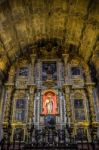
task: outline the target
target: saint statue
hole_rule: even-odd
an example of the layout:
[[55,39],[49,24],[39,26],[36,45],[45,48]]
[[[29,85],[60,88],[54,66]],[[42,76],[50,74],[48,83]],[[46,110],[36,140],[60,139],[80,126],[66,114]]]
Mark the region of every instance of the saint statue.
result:
[[57,115],[58,114],[57,109],[57,99],[56,94],[52,91],[48,90],[50,91],[46,90],[48,91],[44,93],[42,100],[43,104],[42,105],[42,115]]
[[48,95],[47,100],[46,98],[45,104],[47,111],[48,114],[51,114],[53,111],[53,99],[51,95]]

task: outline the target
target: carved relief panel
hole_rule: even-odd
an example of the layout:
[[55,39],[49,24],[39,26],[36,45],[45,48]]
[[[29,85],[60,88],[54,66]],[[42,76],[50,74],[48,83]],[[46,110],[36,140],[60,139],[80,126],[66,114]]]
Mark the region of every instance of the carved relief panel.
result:
[[27,121],[28,111],[28,97],[27,92],[26,94],[24,90],[21,90],[23,91],[17,90],[14,97],[14,101],[13,105],[14,103],[13,114],[13,122],[22,122],[20,123],[25,122]]
[[73,90],[71,94],[71,98],[70,96],[71,100],[72,112],[73,121],[74,119],[77,123],[78,122],[88,121],[88,107],[87,109],[88,105],[87,101],[86,96],[83,90]]

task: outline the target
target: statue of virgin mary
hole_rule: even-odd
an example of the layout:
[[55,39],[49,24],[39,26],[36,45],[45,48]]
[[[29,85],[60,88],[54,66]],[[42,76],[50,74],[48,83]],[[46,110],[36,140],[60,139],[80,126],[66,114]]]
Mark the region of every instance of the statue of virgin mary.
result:
[[45,105],[47,110],[47,114],[49,114],[53,113],[53,99],[51,95],[48,95],[47,100],[46,98]]

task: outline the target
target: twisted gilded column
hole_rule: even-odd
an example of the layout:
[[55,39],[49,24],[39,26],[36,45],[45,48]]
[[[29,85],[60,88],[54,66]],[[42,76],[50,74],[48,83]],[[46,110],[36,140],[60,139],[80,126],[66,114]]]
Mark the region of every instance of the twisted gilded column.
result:
[[33,54],[31,56],[31,66],[30,79],[28,86],[29,88],[29,94],[28,107],[28,121],[32,120],[33,119],[34,105],[34,95],[35,87],[34,78],[34,74],[35,60],[36,56],[37,55]]
[[64,86],[65,95],[66,105],[66,113],[68,120],[69,118],[71,122],[71,116],[72,118],[71,114],[71,110],[70,97],[70,85],[68,75],[67,64],[69,56],[68,54],[63,54],[64,66],[64,77],[65,81]]
[[13,66],[10,68],[8,82],[5,84],[6,88],[6,93],[7,93],[5,101],[5,107],[6,105],[5,109],[4,118],[4,123],[8,123],[10,119],[10,122],[12,118],[10,117],[13,117],[9,115],[12,115],[12,108],[10,107],[14,106],[11,104],[13,104],[13,100],[14,88],[15,84],[14,86],[15,82],[14,84],[15,80],[14,82],[15,74],[15,69]]
[[92,117],[92,122],[95,122],[96,120],[95,110],[94,106],[95,104],[94,103],[93,90],[94,85],[90,84],[87,84],[87,89],[89,97],[90,105],[90,109]]
[[88,97],[89,109],[89,115],[91,116],[90,119],[91,122],[95,122],[96,120],[95,109],[94,104],[95,106],[94,102],[93,89],[95,84],[91,81],[91,77],[89,68],[87,68],[85,72],[86,80],[86,89]]
[[33,119],[34,111],[34,96],[35,86],[36,85],[32,84],[27,85],[29,86],[29,93],[28,106],[28,121],[32,120]]
[[68,119],[70,119],[70,122],[68,123],[70,123],[72,119],[71,116],[72,118],[71,109],[70,96],[70,85],[66,84],[64,86],[65,90],[65,94],[66,106],[66,114]]
[[10,107],[11,103],[11,100],[13,88],[13,84],[8,85],[7,83],[6,86],[7,95],[6,100],[6,105],[5,103],[6,106],[4,114],[4,122],[8,123],[9,119],[9,113],[11,110],[10,109],[11,105]]

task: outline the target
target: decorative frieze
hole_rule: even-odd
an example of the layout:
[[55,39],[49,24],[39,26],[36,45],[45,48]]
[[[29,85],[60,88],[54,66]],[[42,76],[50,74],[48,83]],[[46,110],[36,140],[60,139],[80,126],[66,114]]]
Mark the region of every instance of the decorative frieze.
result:
[[36,86],[33,84],[28,84],[29,93],[28,98],[28,122],[31,118],[32,121],[33,118],[34,113],[33,115],[34,112],[34,94],[36,93],[34,93]]
[[91,122],[95,122],[96,120],[95,107],[94,101],[93,92],[94,83],[86,83],[86,89],[88,93],[88,97],[89,107],[90,113],[89,111],[90,114],[90,118],[91,116],[90,120]]
[[[13,94],[14,90],[14,84],[13,83],[11,84],[6,84],[6,89],[7,93],[8,93],[6,102],[6,106],[4,114],[4,122],[7,122],[7,124],[9,120],[10,122],[12,118],[11,119],[12,115],[12,108],[11,108],[13,105],[12,106],[13,102],[13,96],[14,92]],[[10,117],[10,118],[9,119],[9,117]]]

